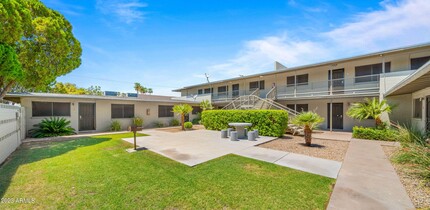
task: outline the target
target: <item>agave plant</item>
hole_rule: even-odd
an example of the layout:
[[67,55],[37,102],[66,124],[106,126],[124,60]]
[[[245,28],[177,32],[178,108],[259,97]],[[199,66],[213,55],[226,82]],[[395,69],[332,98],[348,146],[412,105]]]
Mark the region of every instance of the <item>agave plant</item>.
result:
[[307,146],[311,146],[312,134],[312,129],[319,125],[320,124],[324,121],[324,118],[314,112],[310,111],[308,112],[303,112],[299,114],[294,118],[292,122],[296,125],[302,126],[304,127],[304,131],[305,145]]
[[29,131],[31,136],[35,138],[51,137],[60,136],[71,135],[76,134],[75,130],[70,126],[70,121],[65,119],[66,118],[53,117],[49,117],[51,118],[46,118],[42,120],[39,124],[34,125],[35,128]]

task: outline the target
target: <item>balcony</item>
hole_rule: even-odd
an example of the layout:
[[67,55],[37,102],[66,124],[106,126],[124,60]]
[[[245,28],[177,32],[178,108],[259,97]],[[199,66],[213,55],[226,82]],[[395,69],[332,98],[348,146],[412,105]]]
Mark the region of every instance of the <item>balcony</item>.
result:
[[380,82],[379,83],[380,75],[371,75],[369,76],[363,76],[351,78],[335,79],[331,81],[330,80],[310,82],[306,83],[300,83],[293,85],[289,85],[277,86],[277,99],[303,98],[322,97],[350,96],[355,95],[359,96],[362,95],[374,95],[379,94],[379,90]]

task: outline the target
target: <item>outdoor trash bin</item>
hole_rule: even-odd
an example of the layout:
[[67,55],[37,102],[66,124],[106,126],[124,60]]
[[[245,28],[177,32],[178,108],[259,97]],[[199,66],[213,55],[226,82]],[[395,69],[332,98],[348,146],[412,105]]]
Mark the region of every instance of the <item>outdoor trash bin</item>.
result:
[[231,131],[230,134],[230,140],[233,141],[238,141],[238,136],[237,131]]
[[230,136],[230,133],[235,130],[232,128],[228,128],[227,131],[227,135]]
[[255,134],[255,137],[258,138],[259,138],[259,133],[258,129],[256,129],[254,130]]
[[221,138],[228,138],[227,134],[227,130],[221,130]]
[[256,140],[256,136],[255,131],[249,131],[247,137],[249,141],[255,141]]

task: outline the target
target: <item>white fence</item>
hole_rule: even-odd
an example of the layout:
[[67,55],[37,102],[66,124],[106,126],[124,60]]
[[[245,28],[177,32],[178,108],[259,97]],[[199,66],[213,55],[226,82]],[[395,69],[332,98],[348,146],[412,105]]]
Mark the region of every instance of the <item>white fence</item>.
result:
[[15,151],[17,147],[21,144],[21,142],[25,137],[25,117],[24,108],[19,107],[5,104],[0,104],[0,164],[4,162],[5,160],[11,153]]

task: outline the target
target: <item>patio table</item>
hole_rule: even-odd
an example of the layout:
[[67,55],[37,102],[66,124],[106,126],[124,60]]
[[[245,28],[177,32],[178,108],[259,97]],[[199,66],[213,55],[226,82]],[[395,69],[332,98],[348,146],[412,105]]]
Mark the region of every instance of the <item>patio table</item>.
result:
[[252,123],[230,123],[227,125],[235,127],[237,132],[238,136],[239,139],[243,139],[246,138],[245,127],[253,126],[252,125]]

